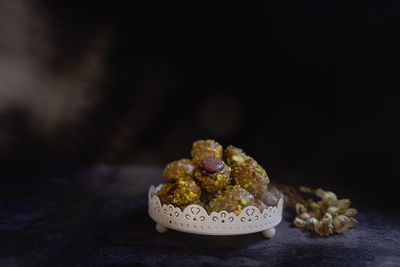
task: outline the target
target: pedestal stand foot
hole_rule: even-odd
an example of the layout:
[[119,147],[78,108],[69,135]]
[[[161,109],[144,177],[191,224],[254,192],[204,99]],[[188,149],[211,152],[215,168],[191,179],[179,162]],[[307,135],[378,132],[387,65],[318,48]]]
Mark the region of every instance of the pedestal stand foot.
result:
[[163,233],[167,232],[168,228],[167,228],[164,226],[157,223],[155,229],[156,227],[156,229],[159,233]]
[[262,231],[263,236],[269,239],[270,238],[272,238],[275,234],[275,228],[272,228]]

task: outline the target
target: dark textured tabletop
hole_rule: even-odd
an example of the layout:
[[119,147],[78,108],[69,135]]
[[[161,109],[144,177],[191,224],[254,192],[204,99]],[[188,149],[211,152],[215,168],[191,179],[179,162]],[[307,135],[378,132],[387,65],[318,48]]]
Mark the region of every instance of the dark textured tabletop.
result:
[[359,203],[352,205],[360,211],[356,217],[360,223],[353,229],[343,235],[339,235],[328,238],[322,238],[303,232],[291,225],[291,214],[285,211],[283,221],[276,227],[276,235],[270,240],[265,239],[260,233],[236,236],[208,236],[189,234],[171,230],[164,234],[159,234],[155,229],[155,224],[147,215],[147,191],[150,185],[162,183],[161,168],[127,166],[122,167],[97,166],[92,168],[48,171],[42,174],[36,181],[20,186],[18,182],[1,187],[0,206],[0,266],[93,266],[119,264],[128,264],[140,266],[268,266],[400,266],[400,216],[394,213],[382,212]]

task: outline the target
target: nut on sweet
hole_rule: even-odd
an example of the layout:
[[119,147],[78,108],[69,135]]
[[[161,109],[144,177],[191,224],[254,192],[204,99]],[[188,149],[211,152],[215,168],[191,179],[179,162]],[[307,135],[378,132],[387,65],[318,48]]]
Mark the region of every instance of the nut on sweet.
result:
[[274,187],[270,188],[269,186],[267,189],[267,190],[257,197],[259,199],[267,206],[277,206],[280,198],[281,198],[282,195],[280,191],[279,191]]
[[260,195],[267,190],[267,187],[270,181],[270,180],[265,171],[255,160],[249,157],[243,163],[233,164],[232,167],[232,176],[235,183],[236,184],[241,186],[247,190],[256,197]]
[[[202,188],[203,189],[208,192],[215,192],[223,190],[226,186],[230,184],[231,180],[231,170],[229,166],[225,164],[221,159],[208,157],[202,160],[199,165],[194,171],[193,175],[195,179],[199,181]],[[210,166],[214,164],[216,166]]]
[[192,178],[183,178],[173,184],[166,194],[165,199],[167,203],[175,206],[182,207],[198,202],[201,195],[201,189]]
[[208,157],[213,157],[215,158],[222,159],[223,149],[221,145],[217,142],[213,140],[209,139],[205,140],[200,140],[196,141],[192,144],[192,148],[191,153],[192,159],[195,164],[200,164],[201,160]]

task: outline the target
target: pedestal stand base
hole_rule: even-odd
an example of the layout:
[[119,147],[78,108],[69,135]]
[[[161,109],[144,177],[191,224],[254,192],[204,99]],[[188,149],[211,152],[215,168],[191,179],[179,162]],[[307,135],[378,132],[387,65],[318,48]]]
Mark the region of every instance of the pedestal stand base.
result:
[[168,228],[167,228],[162,225],[157,223],[155,229],[156,227],[156,229],[159,233],[163,233],[167,232]]
[[272,238],[275,234],[275,228],[272,228],[262,231],[263,236],[269,239],[270,238]]

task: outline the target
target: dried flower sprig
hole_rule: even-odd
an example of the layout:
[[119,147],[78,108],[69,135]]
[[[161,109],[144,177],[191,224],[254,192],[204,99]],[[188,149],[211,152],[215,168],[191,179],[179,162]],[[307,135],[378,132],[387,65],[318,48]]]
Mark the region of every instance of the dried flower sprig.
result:
[[294,220],[293,223],[296,227],[310,230],[321,236],[330,236],[336,234],[342,234],[359,222],[352,217],[357,214],[357,210],[353,208],[349,208],[351,201],[348,199],[338,199],[335,193],[318,188],[317,190],[302,186],[298,190],[304,193],[313,194],[322,199],[316,203],[311,199],[304,200],[296,190],[292,187],[284,185],[280,185],[279,187],[285,197],[285,203],[286,205],[295,209],[297,215]]

